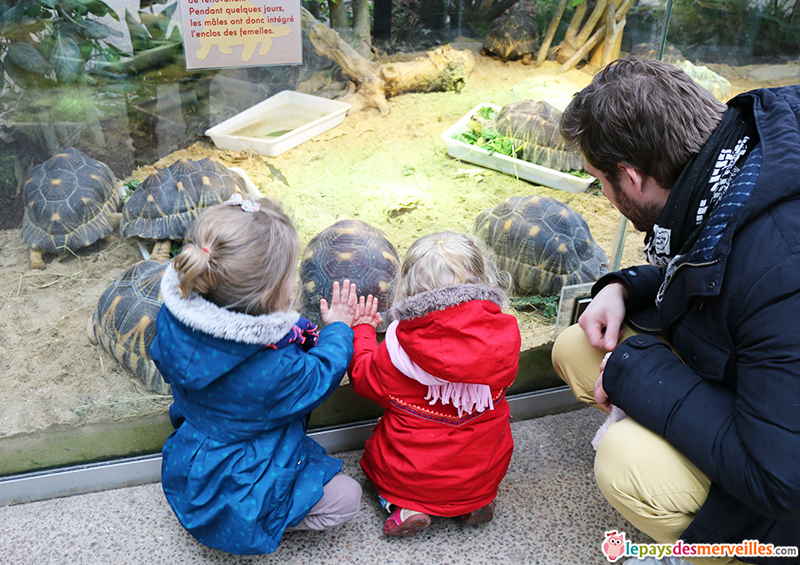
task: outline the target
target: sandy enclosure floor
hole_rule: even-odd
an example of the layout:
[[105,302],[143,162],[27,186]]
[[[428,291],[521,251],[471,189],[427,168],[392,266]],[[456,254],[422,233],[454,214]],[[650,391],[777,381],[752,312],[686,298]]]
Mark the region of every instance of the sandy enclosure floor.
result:
[[[282,200],[294,220],[303,243],[337,220],[357,217],[383,230],[402,256],[413,240],[426,233],[447,229],[470,233],[476,214],[509,196],[538,194],[562,200],[586,218],[597,241],[611,258],[619,216],[606,199],[594,193],[573,194],[537,186],[504,174],[483,170],[475,175],[465,171],[477,167],[449,158],[440,134],[479,103],[490,102],[501,105],[514,100],[513,88],[536,76],[560,92],[580,89],[591,80],[591,70],[573,71],[557,76],[553,62],[534,69],[518,62],[504,63],[475,54],[476,67],[461,93],[415,93],[392,98],[390,114],[381,117],[374,109],[348,116],[343,124],[277,157],[268,158],[218,150],[205,141],[161,159],[154,167],[165,167],[181,157],[196,159],[217,156],[227,165],[242,167],[264,194]],[[58,424],[72,426],[124,418],[165,410],[171,398],[149,393],[107,353],[87,340],[86,324],[101,294],[122,271],[142,258],[135,243],[112,238],[65,257],[46,256],[46,271],[28,271],[28,253],[17,229],[0,233],[0,437],[34,431]],[[518,313],[525,348],[549,342],[553,337],[553,325],[539,323],[534,314]],[[642,236],[629,228],[622,265],[641,263]],[[725,68],[735,86],[732,95],[759,86],[748,78],[747,70]],[[153,167],[142,167],[131,176],[142,180]]]

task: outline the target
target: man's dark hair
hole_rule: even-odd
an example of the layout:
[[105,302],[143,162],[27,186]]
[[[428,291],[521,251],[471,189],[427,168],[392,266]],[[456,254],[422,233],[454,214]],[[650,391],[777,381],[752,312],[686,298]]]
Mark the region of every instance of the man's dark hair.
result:
[[618,179],[618,163],[630,165],[656,180],[661,187],[671,188],[690,158],[700,150],[720,121],[727,107],[675,66],[665,62],[628,57],[611,63],[599,72],[588,86],[576,94],[562,116],[560,127],[562,135],[568,143],[578,147],[589,164],[600,170],[611,181]]

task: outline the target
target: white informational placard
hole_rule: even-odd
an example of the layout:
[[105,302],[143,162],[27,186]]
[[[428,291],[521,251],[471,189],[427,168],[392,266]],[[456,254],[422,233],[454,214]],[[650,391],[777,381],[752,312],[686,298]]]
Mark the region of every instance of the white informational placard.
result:
[[181,19],[187,69],[302,64],[302,50],[300,0],[180,0]]

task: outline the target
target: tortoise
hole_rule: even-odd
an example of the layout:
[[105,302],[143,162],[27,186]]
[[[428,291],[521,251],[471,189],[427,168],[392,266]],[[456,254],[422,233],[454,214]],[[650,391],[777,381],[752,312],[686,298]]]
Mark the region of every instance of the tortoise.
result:
[[314,236],[305,248],[301,261],[299,274],[302,286],[302,314],[316,324],[321,324],[319,305],[323,297],[330,303],[333,282],[347,279],[356,284],[359,295],[372,295],[378,298],[378,308],[381,313],[388,311],[393,299],[393,283],[399,264],[399,256],[394,246],[379,229],[357,219],[347,219],[335,223]]
[[515,291],[521,295],[537,295],[547,296],[559,294],[563,286],[594,281],[607,272],[607,258],[605,253],[593,239],[588,225],[582,216],[560,201],[542,196],[511,196],[494,207],[479,213],[474,224],[474,233],[484,241],[496,254],[498,268],[509,272],[514,283]]
[[504,61],[522,59],[523,64],[531,64],[533,57],[533,53],[539,49],[538,30],[531,18],[520,12],[513,12],[495,19],[488,29],[481,53],[485,55],[493,55]]
[[120,217],[117,211],[119,203],[119,194],[115,175],[107,165],[88,156],[75,148],[68,148],[35,167],[25,181],[23,195],[25,206],[21,237],[31,247],[30,268],[45,269],[42,252],[61,253],[86,247],[107,236],[119,225]]
[[120,230],[123,237],[135,237],[160,240],[154,247],[151,259],[169,259],[170,240],[183,240],[201,209],[224,202],[236,191],[247,195],[247,186],[242,176],[230,170],[215,158],[206,158],[199,161],[180,159],[167,168],[154,171],[139,185],[123,206]]
[[518,158],[545,167],[561,171],[580,171],[584,169],[583,155],[577,149],[568,148],[561,135],[559,123],[562,115],[560,110],[543,100],[522,100],[507,104],[501,108],[492,120],[486,121],[477,114],[472,115],[470,124],[475,131],[480,134],[487,128],[492,128],[501,136],[509,137],[512,141]]
[[156,334],[156,320],[162,301],[160,290],[161,279],[168,263],[164,261],[146,260],[137,263],[120,274],[101,296],[87,325],[90,342],[99,344],[120,362],[125,369],[132,373],[150,390],[160,394],[171,394],[170,386],[163,380],[150,355],[149,348]]

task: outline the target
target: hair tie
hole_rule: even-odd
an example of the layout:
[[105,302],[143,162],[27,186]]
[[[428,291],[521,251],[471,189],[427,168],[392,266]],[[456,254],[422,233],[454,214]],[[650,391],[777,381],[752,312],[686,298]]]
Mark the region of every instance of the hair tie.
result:
[[256,212],[260,211],[260,204],[251,196],[244,198],[241,193],[237,192],[231,194],[230,198],[224,202],[225,205],[240,206],[243,211],[248,212]]
[[205,254],[210,254],[210,251],[205,247],[199,247],[205,252],[207,253]]

